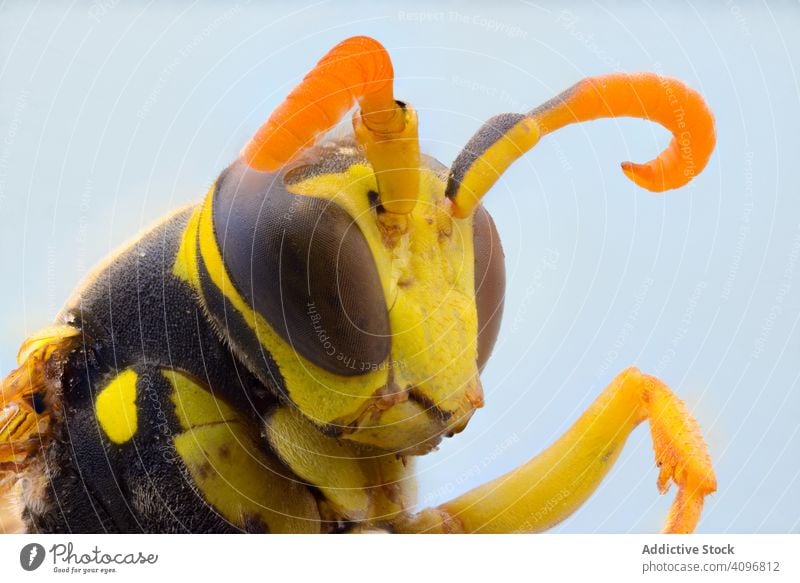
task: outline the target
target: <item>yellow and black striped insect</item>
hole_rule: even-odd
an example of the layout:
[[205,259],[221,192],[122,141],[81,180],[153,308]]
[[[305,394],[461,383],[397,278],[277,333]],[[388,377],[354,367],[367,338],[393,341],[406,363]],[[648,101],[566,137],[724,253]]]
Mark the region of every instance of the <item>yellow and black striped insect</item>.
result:
[[[339,44],[319,62],[213,184],[202,202],[169,215],[90,274],[58,316],[55,324],[26,340],[19,353],[19,367],[3,381],[0,420],[0,516],[2,530],[36,532],[346,532],[380,529],[395,532],[534,532],[549,528],[573,512],[588,498],[612,466],[630,432],[645,419],[650,422],[662,493],[673,480],[679,488],[664,530],[693,531],[706,496],[717,488],[710,460],[695,421],[664,383],[633,368],[623,371],[558,441],[516,470],[440,506],[415,512],[413,460],[464,428],[484,399],[479,374],[491,353],[500,324],[505,287],[503,255],[496,227],[479,201],[507,167],[546,134],[571,123],[604,117],[631,116],[657,121],[674,133],[670,146],[649,164],[622,164],[629,179],[652,191],[682,187],[706,165],[715,143],[713,118],[699,94],[675,80],[651,74],[617,74],[587,79],[526,114],[500,114],[481,127],[449,168],[420,153],[414,108],[393,98],[393,68],[384,47],[368,37],[354,37]],[[351,137],[317,142],[357,102]]]

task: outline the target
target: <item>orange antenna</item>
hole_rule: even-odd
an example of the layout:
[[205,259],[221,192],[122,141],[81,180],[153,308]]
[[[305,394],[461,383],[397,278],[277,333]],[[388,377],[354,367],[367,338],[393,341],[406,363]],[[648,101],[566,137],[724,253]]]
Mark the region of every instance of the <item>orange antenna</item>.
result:
[[318,136],[331,129],[358,100],[361,112],[354,117],[355,135],[363,147],[377,177],[382,205],[388,212],[409,214],[415,205],[418,188],[419,151],[416,113],[408,106],[395,101],[393,94],[394,73],[390,58],[385,48],[374,39],[358,35],[341,42],[325,55],[275,111],[244,148],[241,155],[248,166],[261,171],[275,171],[315,142]]
[[302,150],[312,145],[318,136],[333,127],[358,100],[365,113],[375,124],[396,125],[403,120],[396,113],[397,108],[393,96],[393,68],[388,54],[382,45],[369,37],[359,36],[347,39],[337,45],[320,60],[262,126],[242,151],[242,157],[252,168],[263,171],[274,171],[293,158]]
[[456,158],[451,171],[446,192],[453,202],[453,213],[459,217],[469,216],[485,194],[508,167],[517,159],[536,144],[541,137],[571,123],[614,117],[635,117],[657,122],[672,132],[673,137],[669,145],[658,157],[644,164],[622,162],[622,170],[633,182],[650,191],[659,192],[683,186],[705,168],[716,142],[713,115],[700,95],[678,80],[649,73],[626,74],[617,73],[583,80],[561,94],[526,114],[502,114],[491,119],[479,129]]

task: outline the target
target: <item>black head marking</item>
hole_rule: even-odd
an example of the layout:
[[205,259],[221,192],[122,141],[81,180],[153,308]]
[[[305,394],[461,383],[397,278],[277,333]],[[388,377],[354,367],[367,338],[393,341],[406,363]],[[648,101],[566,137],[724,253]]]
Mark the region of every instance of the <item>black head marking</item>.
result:
[[343,375],[363,374],[383,362],[390,351],[389,320],[381,283],[369,246],[354,219],[340,206],[326,199],[288,193],[281,176],[253,171],[240,162],[231,167],[220,177],[214,197],[213,215],[215,235],[227,269],[240,294],[295,350],[315,364],[331,372]]

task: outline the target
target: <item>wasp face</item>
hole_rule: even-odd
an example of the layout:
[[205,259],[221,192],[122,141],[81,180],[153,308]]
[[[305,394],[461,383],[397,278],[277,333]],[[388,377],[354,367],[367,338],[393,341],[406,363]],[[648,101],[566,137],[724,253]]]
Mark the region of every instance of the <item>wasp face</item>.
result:
[[[526,114],[499,114],[483,125],[457,156],[450,171],[419,154],[418,119],[412,106],[394,99],[392,64],[384,48],[372,39],[354,36],[333,48],[287,97],[243,149],[239,160],[221,176],[197,220],[199,268],[195,271],[206,309],[237,353],[265,383],[271,384],[319,427],[343,438],[406,453],[421,453],[434,446],[443,435],[460,431],[483,399],[478,373],[490,353],[499,324],[504,288],[502,253],[494,225],[479,202],[506,169],[542,137],[570,123],[604,117],[629,116],[660,120],[675,136],[668,150],[647,164],[622,163],[623,172],[636,183],[656,192],[681,186],[706,164],[714,145],[713,118],[696,92],[653,75],[612,75],[583,81]],[[680,158],[682,122],[657,117],[666,111],[664,86],[684,96],[698,137],[696,161]],[[355,99],[360,107],[353,117],[354,140],[309,147],[351,108]],[[646,108],[641,92],[656,106]]]
[[[426,452],[444,436],[463,430],[474,410],[484,404],[479,374],[494,345],[502,312],[505,278],[502,249],[492,220],[483,208],[467,219],[454,219],[444,192],[447,169],[431,158],[422,164],[418,200],[411,214],[392,216],[380,205],[374,171],[353,142],[347,140],[318,146],[280,173],[260,173],[239,162],[222,174],[213,193],[209,218],[200,217],[200,276],[207,308],[226,338],[252,370],[280,391],[320,428],[345,439],[407,453]],[[213,247],[217,246],[224,273],[213,263]],[[213,227],[204,233],[203,222]]]

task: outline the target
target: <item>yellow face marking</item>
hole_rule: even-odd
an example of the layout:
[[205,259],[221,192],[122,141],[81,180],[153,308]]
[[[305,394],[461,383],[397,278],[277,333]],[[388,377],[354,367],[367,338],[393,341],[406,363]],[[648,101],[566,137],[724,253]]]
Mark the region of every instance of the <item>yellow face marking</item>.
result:
[[413,505],[413,491],[409,490],[413,481],[403,460],[396,455],[350,444],[324,435],[294,408],[283,407],[276,410],[267,421],[267,439],[283,461],[301,478],[318,487],[337,512],[349,520],[385,519]]
[[309,533],[319,532],[319,513],[315,499],[308,489],[290,475],[281,463],[258,448],[259,435],[251,423],[225,402],[216,398],[190,376],[174,370],[164,370],[163,374],[173,387],[170,397],[180,424],[185,431],[174,438],[174,446],[202,497],[230,522],[242,528],[259,520],[270,532]]
[[[392,359],[396,363],[395,382],[400,386],[412,386],[428,401],[447,413],[462,414],[480,401],[477,364],[477,312],[474,296],[474,259],[471,221],[452,220],[439,206],[421,204],[414,212],[415,229],[409,238],[407,249],[403,249],[405,265],[400,274],[401,285],[390,315],[393,342]],[[450,231],[450,236],[441,236],[442,231]]]
[[125,443],[131,439],[137,431],[138,421],[136,402],[136,384],[139,376],[131,369],[126,369],[112,380],[97,396],[95,405],[96,415],[101,427],[109,439],[117,445]]
[[[357,162],[341,173],[322,174],[286,186],[291,193],[333,200],[355,219],[369,246],[381,281],[392,328],[392,353],[385,363],[362,375],[343,377],[319,368],[296,352],[236,290],[224,266],[214,232],[212,216],[214,186],[207,196],[198,218],[196,240],[211,281],[240,314],[275,361],[292,401],[314,424],[355,427],[354,440],[393,450],[424,444],[426,449],[446,431],[460,430],[482,400],[477,365],[477,313],[474,297],[474,264],[472,219],[453,219],[447,208],[443,182],[431,169],[421,168],[418,202],[409,217],[408,231],[392,244],[386,242],[367,193],[378,188],[370,166]],[[405,404],[411,391],[426,405]],[[394,424],[391,431],[375,427]],[[187,232],[183,244],[189,246],[191,239]],[[440,409],[429,413],[428,403]]]
[[318,367],[297,353],[237,292],[225,268],[214,236],[210,193],[205,202],[199,220],[199,240],[202,257],[212,281],[230,303],[242,316],[261,342],[269,351],[277,365],[292,400],[317,423],[326,424],[342,419],[352,419],[375,391],[386,384],[387,370],[381,369],[362,375],[345,378]]
[[[474,260],[472,219],[453,219],[447,209],[443,182],[432,170],[421,169],[419,199],[409,218],[409,230],[394,246],[385,244],[373,211],[369,207],[367,193],[374,181],[370,167],[355,163],[342,173],[320,175],[289,186],[290,192],[331,199],[344,208],[357,222],[369,245],[378,268],[388,306],[392,333],[392,353],[385,367],[392,370],[390,393],[399,394],[411,388],[426,403],[433,404],[448,416],[449,429],[461,429],[474,408],[482,405],[482,395],[477,366],[477,312],[474,295]],[[396,404],[377,417],[361,423],[359,430],[347,438],[391,449],[405,446],[425,450],[427,439],[446,428],[433,423],[425,409],[401,396]],[[310,411],[301,405],[301,410],[308,415]]]
[[286,186],[291,193],[331,200],[344,209],[354,219],[366,239],[376,265],[388,307],[392,306],[396,292],[396,277],[392,276],[393,264],[391,254],[387,253],[367,195],[368,191],[377,191],[378,186],[371,168],[364,163],[357,163],[350,166],[345,172],[324,174]]

